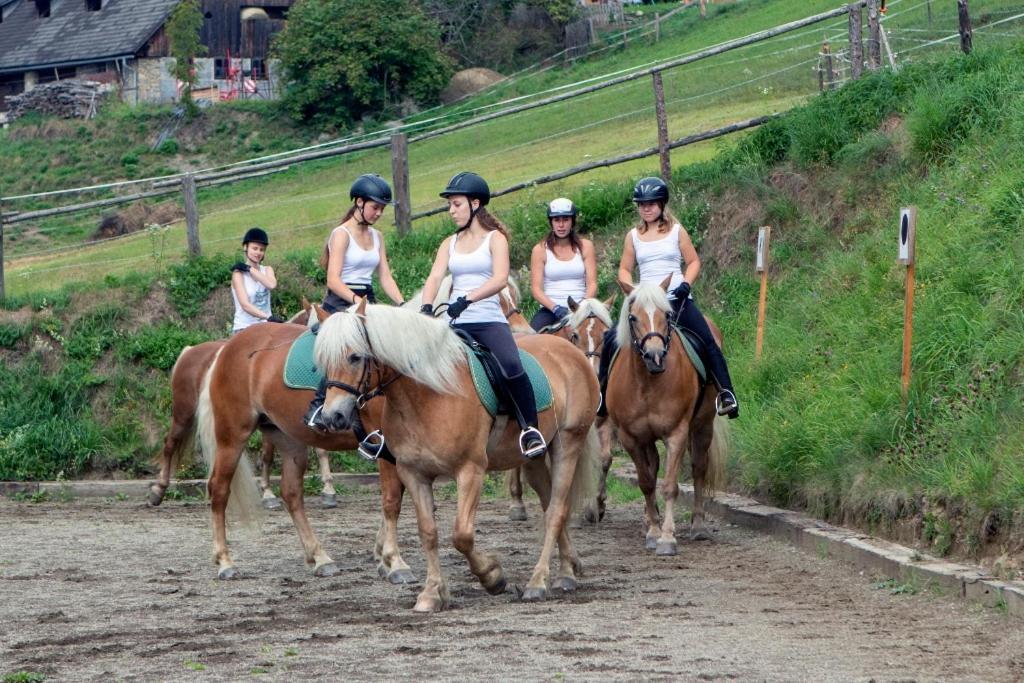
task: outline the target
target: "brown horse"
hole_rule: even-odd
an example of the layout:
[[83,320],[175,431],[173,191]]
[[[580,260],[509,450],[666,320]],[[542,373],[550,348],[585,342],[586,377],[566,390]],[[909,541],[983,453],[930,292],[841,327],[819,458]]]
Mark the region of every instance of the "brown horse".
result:
[[[688,447],[691,456],[694,491],[691,539],[711,539],[704,529],[704,499],[724,482],[725,437],[723,420],[716,418],[714,385],[701,388],[699,375],[670,327],[671,308],[666,293],[667,279],[660,286],[644,282],[636,286],[619,283],[628,296],[622,307],[616,331],[620,353],[610,372],[606,393],[609,417],[617,427],[618,438],[636,465],[639,486],[645,497],[646,546],[660,555],[676,555],[674,508],[679,489],[678,478],[684,455]],[[665,520],[660,519],[655,492],[659,464],[658,439],[665,443],[667,452],[662,491],[665,502]],[[721,334],[713,327],[716,340],[721,343]]]
[[[507,581],[496,557],[475,547],[474,521],[485,471],[510,469],[524,464],[517,442],[519,426],[505,417],[493,419],[481,404],[474,389],[463,344],[445,322],[401,309],[362,303],[353,310],[332,315],[322,323],[315,349],[316,362],[329,378],[324,417],[351,421],[363,412],[368,397],[385,394],[381,427],[397,460],[399,474],[415,503],[421,540],[427,559],[427,578],[415,604],[415,611],[428,612],[444,609],[450,598],[438,555],[432,484],[438,476],[452,475],[458,487],[458,511],[453,534],[454,546],[468,558],[470,569],[489,593],[503,593]],[[572,502],[589,500],[596,483],[597,436],[592,427],[598,396],[597,379],[587,370],[585,358],[566,341],[548,336],[521,336],[516,342],[536,357],[548,376],[553,396],[552,406],[539,414],[540,429],[550,442],[548,457],[526,462],[527,476],[547,512],[543,550],[522,598],[529,600],[543,599],[547,595],[551,556],[556,540],[559,546],[560,567],[554,587],[574,591],[581,568],[565,524]]]
[[[331,450],[354,450],[357,441],[350,431],[322,435],[307,428],[301,420],[314,392],[287,388],[282,381],[282,370],[291,342],[305,330],[303,326],[286,324],[255,325],[224,342],[213,342],[188,350],[209,369],[205,372],[180,372],[181,358],[172,379],[175,395],[173,424],[165,444],[160,480],[151,488],[150,503],[158,504],[167,486],[177,456],[191,441],[192,430],[197,427],[204,456],[212,468],[208,487],[211,499],[215,554],[219,578],[234,578],[238,575],[226,546],[225,512],[230,492],[243,521],[258,516],[260,498],[248,460],[241,455],[249,436],[256,428],[262,429],[266,448],[276,449],[282,456],[281,494],[299,534],[307,562],[314,565],[317,576],[337,574],[337,568],[321,546],[307,520],[304,508],[302,481],[307,466],[307,446]],[[403,488],[393,464],[379,462],[384,517],[377,536],[375,554],[380,561],[378,571],[392,583],[407,583],[415,580],[394,542]],[[366,407],[366,427],[375,428],[383,405],[380,400]],[[201,388],[197,395],[193,392],[199,375]],[[190,404],[189,396],[198,395],[198,401]]]

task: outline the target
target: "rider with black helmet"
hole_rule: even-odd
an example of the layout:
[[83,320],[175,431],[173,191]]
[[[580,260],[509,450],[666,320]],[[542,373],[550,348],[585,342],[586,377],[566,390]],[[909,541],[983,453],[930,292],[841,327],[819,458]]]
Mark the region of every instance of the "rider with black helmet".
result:
[[[320,259],[321,266],[325,268],[327,277],[327,290],[322,306],[329,313],[341,312],[364,298],[370,303],[377,303],[372,283],[373,273],[377,273],[382,289],[396,305],[403,305],[404,299],[391,273],[384,240],[380,232],[372,227],[381,217],[385,209],[392,201],[391,187],[380,175],[364,174],[355,179],[350,189],[351,205],[340,223],[329,236]],[[322,430],[328,428],[322,421],[321,413],[327,388],[323,384],[311,404],[305,418],[306,424],[312,428]]]
[[[620,281],[632,284],[633,268],[639,267],[641,282],[661,282],[670,275],[669,294],[675,324],[694,332],[702,341],[706,350],[710,377],[715,383],[719,391],[716,403],[718,413],[733,418],[738,417],[739,406],[732,385],[725,359],[704,317],[698,308],[691,293],[691,285],[699,275],[701,263],[687,231],[680,225],[667,206],[669,191],[665,182],[658,177],[648,177],[640,180],[635,186],[633,196],[641,222],[628,233],[625,239],[618,275]],[[608,330],[602,352],[599,374],[603,396],[607,380],[608,366],[616,345],[614,330]],[[604,400],[598,414],[605,414]]]
[[[510,268],[508,234],[506,228],[484,208],[490,200],[490,190],[483,178],[474,173],[463,172],[454,175],[440,195],[448,200],[450,214],[457,226],[455,234],[445,239],[439,249],[422,293],[424,302],[434,301],[446,271],[452,274],[452,290],[447,309],[452,326],[464,332],[491,351],[501,366],[505,384],[513,404],[521,430],[519,445],[525,458],[542,457],[546,451],[546,444],[538,426],[535,398],[531,383],[522,365],[516,344],[498,298],[498,293],[507,286]],[[432,305],[423,304],[423,312],[433,316]]]
[[596,254],[593,243],[577,234],[576,225],[579,212],[573,202],[566,198],[557,198],[548,205],[547,214],[550,231],[544,239],[533,247],[531,254],[531,294],[541,306],[529,323],[534,330],[539,331],[558,323],[569,315],[568,304],[569,297],[578,302],[586,298],[593,298],[597,292],[597,277]]
[[270,291],[276,288],[277,282],[272,267],[262,265],[269,242],[268,234],[258,226],[245,231],[242,241],[244,260],[232,265],[232,285],[231,289],[235,312],[232,327],[232,335],[258,322],[283,322],[282,319],[272,314]]

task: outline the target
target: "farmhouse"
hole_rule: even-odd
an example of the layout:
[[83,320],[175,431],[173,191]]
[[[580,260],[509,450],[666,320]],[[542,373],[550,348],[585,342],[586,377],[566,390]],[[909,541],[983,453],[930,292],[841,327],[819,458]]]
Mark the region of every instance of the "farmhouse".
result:
[[[45,83],[77,77],[115,84],[123,101],[157,103],[177,100],[180,85],[169,72],[171,61],[165,25],[178,0],[0,0],[0,111],[6,110],[5,99]],[[200,40],[208,49],[207,57],[196,60],[197,98],[226,99],[275,96],[277,79],[268,56],[271,37],[284,26],[286,13],[295,0],[201,0],[204,19]]]

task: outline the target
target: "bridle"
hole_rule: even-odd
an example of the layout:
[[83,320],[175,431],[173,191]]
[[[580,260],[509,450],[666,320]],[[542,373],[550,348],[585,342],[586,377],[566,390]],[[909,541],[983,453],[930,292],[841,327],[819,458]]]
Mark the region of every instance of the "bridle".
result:
[[[589,358],[600,357],[602,348],[604,344],[604,336],[602,333],[600,342],[598,343],[593,351],[585,350],[580,347],[586,357]],[[580,345],[580,335],[574,326],[574,330],[569,337],[569,341],[579,348]],[[583,319],[581,323],[591,319],[599,319],[596,313],[592,312]]]
[[660,340],[664,347],[664,351],[667,353],[669,349],[671,337],[671,330],[669,316],[666,314],[665,327],[665,334],[655,331],[649,332],[642,337],[638,339],[635,324],[637,320],[636,316],[630,312],[628,318],[631,343],[634,349],[638,353],[642,356],[646,355],[645,345],[652,338]]
[[[336,380],[326,380],[325,388],[333,388],[341,390],[355,397],[357,411],[363,409],[369,401],[384,394],[385,389],[401,376],[397,373],[389,379],[384,379],[384,370],[382,365],[378,362],[372,349],[372,345],[366,332],[364,323],[363,328],[364,338],[370,351],[368,358],[362,360],[363,368],[358,382],[355,386]],[[377,378],[377,384],[371,388],[375,374]]]

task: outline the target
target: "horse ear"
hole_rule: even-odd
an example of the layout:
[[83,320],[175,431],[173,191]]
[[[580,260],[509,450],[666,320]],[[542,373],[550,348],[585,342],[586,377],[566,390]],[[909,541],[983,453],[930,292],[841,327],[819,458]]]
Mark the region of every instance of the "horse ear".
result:
[[660,284],[660,288],[667,292],[669,284],[670,284],[672,279],[672,275],[668,275]]
[[322,323],[330,317],[330,313],[329,313],[319,305],[315,304],[312,304],[312,308],[316,315],[318,321]]
[[567,301],[568,307],[572,312],[576,312],[578,310],[579,306],[575,300],[570,296]]
[[364,296],[363,298],[361,298],[359,303],[356,307],[354,311],[356,314],[361,316],[365,315],[366,308],[367,304],[367,300]]
[[312,307],[312,305],[307,298],[303,295],[301,299],[302,309],[308,313]]
[[617,281],[620,288],[624,293],[627,297],[634,290],[634,286],[630,283],[620,280]]
[[604,305],[608,311],[612,310],[614,303],[617,297],[617,293],[613,293],[610,297],[603,302]]

